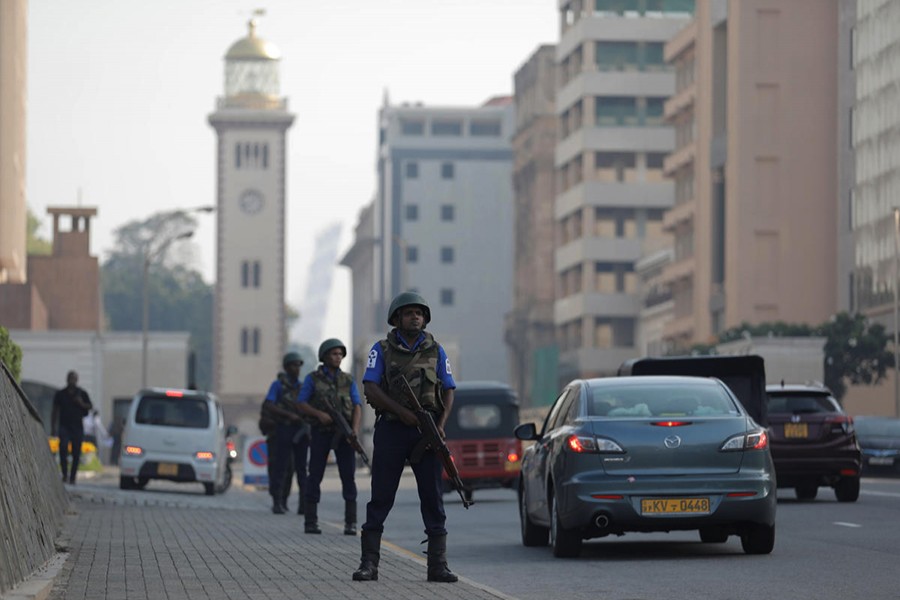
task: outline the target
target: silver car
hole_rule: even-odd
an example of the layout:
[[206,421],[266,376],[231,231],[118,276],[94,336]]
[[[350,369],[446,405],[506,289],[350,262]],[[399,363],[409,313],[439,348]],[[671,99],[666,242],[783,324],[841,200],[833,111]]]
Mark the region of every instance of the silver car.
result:
[[739,535],[746,554],[770,554],[775,538],[776,482],[766,429],[757,425],[726,385],[716,378],[662,376],[643,376],[577,380],[566,386],[553,405],[539,434],[534,423],[522,424],[514,430],[517,438],[535,442],[524,453],[519,489],[519,502],[522,542],[527,546],[551,545],[556,557],[577,557],[583,540],[628,532],[666,532],[674,530],[698,530],[702,542],[725,542],[729,535]]

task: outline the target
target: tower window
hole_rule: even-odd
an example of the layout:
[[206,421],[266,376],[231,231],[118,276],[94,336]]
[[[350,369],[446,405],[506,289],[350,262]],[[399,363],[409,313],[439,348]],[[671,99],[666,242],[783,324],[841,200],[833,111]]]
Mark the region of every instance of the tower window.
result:
[[454,262],[455,255],[453,247],[441,247],[441,262],[446,264],[450,264]]
[[417,221],[419,217],[418,205],[414,204],[407,204],[406,207],[406,219],[409,221]]
[[454,290],[451,288],[442,288],[440,291],[440,301],[442,305],[449,306],[454,304]]
[[458,120],[434,120],[431,125],[431,133],[435,136],[462,136],[462,122]]
[[406,179],[418,179],[418,163],[414,162],[407,162],[405,167]]
[[260,261],[250,261],[249,260],[241,262],[241,288],[259,288],[261,283],[261,265]]
[[455,217],[455,207],[452,205],[446,204],[441,206],[441,221],[454,221]]
[[444,179],[453,179],[455,174],[454,163],[442,163],[441,168],[441,177]]
[[406,246],[406,261],[409,263],[416,263],[418,260],[418,250],[417,246]]

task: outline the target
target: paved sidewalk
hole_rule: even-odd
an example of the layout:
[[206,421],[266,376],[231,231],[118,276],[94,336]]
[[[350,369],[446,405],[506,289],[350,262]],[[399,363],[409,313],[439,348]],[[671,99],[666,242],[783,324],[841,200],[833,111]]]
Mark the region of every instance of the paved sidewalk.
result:
[[378,582],[353,582],[350,575],[358,565],[360,551],[359,538],[342,535],[342,524],[323,521],[323,535],[304,535],[300,517],[276,516],[258,508],[222,508],[186,501],[167,504],[135,502],[132,496],[83,490],[78,486],[69,488],[71,507],[62,541],[70,553],[61,571],[56,577],[49,598],[56,600],[104,599],[127,600],[227,598],[231,599],[338,598],[352,597],[414,599],[510,598],[501,593],[464,579],[455,584],[427,583],[424,560],[388,543],[383,544]]

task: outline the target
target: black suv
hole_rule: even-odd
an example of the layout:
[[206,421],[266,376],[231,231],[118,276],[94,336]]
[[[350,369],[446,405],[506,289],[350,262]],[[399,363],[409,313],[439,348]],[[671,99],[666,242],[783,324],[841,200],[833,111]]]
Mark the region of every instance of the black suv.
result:
[[778,487],[794,487],[798,500],[814,500],[819,486],[833,487],[837,499],[842,502],[853,502],[859,499],[861,456],[852,417],[846,414],[828,388],[820,384],[782,385],[768,385],[766,389],[768,396],[768,415],[771,453],[775,464]]

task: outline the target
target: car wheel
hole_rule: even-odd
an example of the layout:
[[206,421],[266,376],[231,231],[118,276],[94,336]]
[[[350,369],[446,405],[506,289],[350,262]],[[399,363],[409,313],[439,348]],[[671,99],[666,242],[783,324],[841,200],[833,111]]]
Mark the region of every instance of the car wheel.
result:
[[728,535],[723,529],[715,527],[707,527],[699,529],[700,540],[704,543],[723,543],[727,541]]
[[743,550],[747,554],[767,554],[771,553],[774,547],[775,537],[775,529],[774,525],[756,524],[750,524],[741,534],[741,542]]
[[841,502],[854,502],[858,499],[860,490],[860,481],[859,477],[844,477],[839,480],[834,489],[837,500]]
[[817,497],[818,486],[814,484],[804,484],[796,486],[795,491],[797,499],[803,501],[812,501]]
[[147,477],[139,477],[136,482],[134,486],[137,489],[143,490],[149,482],[149,478]]
[[218,491],[219,494],[224,493],[230,486],[232,482],[233,474],[232,470],[230,465],[226,465],[225,473],[223,482],[221,487]]
[[134,489],[135,485],[134,478],[130,477],[121,476],[119,485],[120,489],[125,490],[129,490]]
[[216,490],[215,489],[215,484],[213,483],[203,483],[204,488],[205,492],[205,495],[210,496],[214,495]]
[[520,488],[518,493],[522,544],[527,547],[547,546],[549,533],[548,528],[537,525],[532,522],[526,511],[524,490]]
[[573,558],[579,556],[581,550],[582,540],[580,534],[575,530],[565,529],[560,522],[555,494],[551,493],[550,497],[551,505],[550,516],[551,520],[550,535],[550,543],[555,557],[562,558]]

